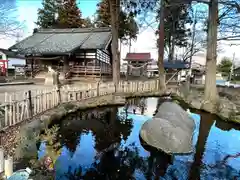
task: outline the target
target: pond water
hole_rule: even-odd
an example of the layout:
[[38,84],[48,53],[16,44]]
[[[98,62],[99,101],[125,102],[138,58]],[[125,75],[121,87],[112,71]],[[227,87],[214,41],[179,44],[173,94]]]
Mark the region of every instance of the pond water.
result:
[[[129,107],[116,107],[97,109],[85,112],[80,112],[69,116],[61,122],[59,133],[60,135],[59,141],[61,145],[61,152],[55,164],[55,179],[59,180],[78,179],[137,179],[163,179],[167,180],[208,179],[220,180],[231,179],[240,179],[240,128],[236,126],[220,121],[216,121],[214,117],[206,113],[196,114],[191,114],[196,125],[193,142],[196,150],[191,154],[185,155],[176,155],[171,157],[155,149],[145,145],[139,138],[139,132],[144,122],[152,118],[158,105],[165,100],[154,98],[148,98],[146,99],[139,99],[129,100]],[[47,147],[42,143],[39,150],[39,156],[42,157]]]

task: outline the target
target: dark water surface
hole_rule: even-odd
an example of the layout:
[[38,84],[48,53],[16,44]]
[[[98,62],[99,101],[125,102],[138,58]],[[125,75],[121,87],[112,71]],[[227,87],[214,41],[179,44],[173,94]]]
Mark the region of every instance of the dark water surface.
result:
[[[80,112],[74,115],[69,116],[61,123],[60,130],[61,137],[59,141],[62,145],[62,151],[55,164],[57,180],[92,179],[114,180],[115,179],[123,180],[134,179],[150,179],[181,180],[189,179],[224,180],[240,179],[240,134],[239,127],[219,121],[215,121],[211,115],[204,113],[191,115],[194,119],[196,125],[196,129],[194,133],[194,140],[195,152],[189,155],[175,156],[171,157],[145,145],[139,138],[139,132],[144,122],[152,118],[158,106],[162,101],[157,98],[148,98],[141,100],[137,99],[129,101],[131,105],[128,107],[127,114],[124,107],[117,107],[98,109],[85,112]],[[40,156],[44,153],[45,144],[41,144],[39,152]]]

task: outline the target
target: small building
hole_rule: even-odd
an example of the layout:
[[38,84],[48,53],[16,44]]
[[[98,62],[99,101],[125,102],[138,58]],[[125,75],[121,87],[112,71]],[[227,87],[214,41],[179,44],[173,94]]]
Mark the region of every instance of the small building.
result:
[[151,54],[149,53],[127,53],[127,54],[124,60],[125,61],[127,62],[127,69],[126,76],[135,76],[140,77],[145,76],[146,78],[147,74],[147,71],[148,63],[152,61]]
[[49,66],[53,69],[60,72],[60,79],[84,77],[93,77],[112,76],[112,65],[111,42],[112,37],[110,28],[76,28],[74,29],[41,29],[37,31],[30,36],[9,48],[9,49],[25,55],[27,68],[26,69],[26,73],[34,78],[44,78]]
[[191,66],[191,83],[198,84],[204,84],[205,82],[205,66],[201,64],[194,62],[193,62]]
[[[123,60],[127,61],[128,71],[127,75],[138,76],[145,76],[149,77],[158,76],[158,62],[153,60],[150,53],[127,53],[126,58]],[[171,62],[164,60],[164,68],[167,74],[166,80],[167,79],[171,78],[174,74],[177,74],[179,76],[177,77],[179,81],[181,80],[182,76],[186,75],[186,69],[187,71],[190,67],[190,66],[189,62],[185,62],[178,60]],[[134,71],[132,70],[135,70],[135,74],[131,73]]]
[[5,76],[6,74],[6,76],[10,76],[14,75],[15,67],[12,65],[17,64],[18,64],[22,66],[25,66],[26,62],[25,57],[21,55],[20,55],[15,52],[5,49],[0,48],[0,63],[1,69],[5,68],[6,70]]
[[240,80],[240,67],[236,68],[233,70],[234,79],[236,80]]
[[157,61],[154,61],[154,60],[150,62],[149,61],[147,69],[148,73],[148,77],[153,77],[157,75],[158,75],[158,65]]
[[[185,62],[178,60],[171,62],[164,60],[164,68],[166,72],[167,76],[166,79],[170,79],[173,74],[177,73],[179,82],[180,81],[185,79],[183,78],[186,78],[187,72],[188,71],[190,66],[188,62]],[[150,77],[158,75],[158,62],[156,61],[150,61],[148,65],[148,73]]]

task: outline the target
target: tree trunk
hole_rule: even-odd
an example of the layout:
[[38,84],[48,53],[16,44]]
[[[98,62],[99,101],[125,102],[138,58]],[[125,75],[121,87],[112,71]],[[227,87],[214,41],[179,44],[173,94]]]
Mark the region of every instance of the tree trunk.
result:
[[172,45],[169,47],[169,53],[168,60],[169,62],[173,62],[174,53],[175,47],[175,22],[172,22],[172,30],[171,28],[172,36],[170,38],[170,43],[168,43]]
[[216,85],[216,68],[217,48],[217,31],[218,25],[217,21],[218,17],[218,0],[212,0],[209,4],[209,14],[207,42],[207,48],[206,69],[206,77],[205,81],[204,98],[204,102],[202,106],[203,109],[213,113],[217,112],[218,106],[218,95]]
[[196,147],[196,151],[194,157],[194,161],[191,166],[189,174],[189,180],[200,180],[200,173],[202,165],[202,161],[203,155],[205,151],[206,144],[209,134],[209,133],[214,122],[214,117],[211,117],[213,116],[206,113],[202,113],[201,115],[200,113],[201,118],[200,122],[199,133],[197,142]]
[[165,7],[164,9],[165,4],[164,0],[161,1],[160,13],[160,17],[159,32],[159,37],[158,56],[158,60],[159,76],[159,84],[160,90],[161,90],[165,91],[166,89],[165,77],[164,62],[163,64],[164,58],[164,20],[165,12],[164,14]]
[[120,55],[118,49],[118,36],[119,38],[118,30],[119,24],[118,20],[120,8],[120,0],[108,0],[109,5],[110,9],[111,19],[111,23],[112,41],[112,45],[111,45],[113,57],[113,64],[112,62],[113,70],[113,81],[114,83],[118,83],[120,79]]

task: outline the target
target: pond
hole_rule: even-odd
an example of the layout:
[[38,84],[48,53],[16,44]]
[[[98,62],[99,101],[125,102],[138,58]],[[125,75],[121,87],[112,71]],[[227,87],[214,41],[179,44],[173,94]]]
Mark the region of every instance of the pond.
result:
[[[78,179],[144,179],[161,179],[170,180],[174,179],[178,180],[197,179],[240,179],[240,128],[231,124],[216,120],[216,118],[206,113],[196,114],[191,114],[196,125],[193,142],[196,150],[191,154],[169,156],[159,151],[144,144],[139,137],[139,132],[144,122],[152,118],[156,111],[156,108],[165,100],[157,98],[147,98],[145,99],[137,99],[129,100],[128,107],[120,107],[102,108],[76,113],[65,118],[60,125],[59,136],[58,140],[61,146],[61,151],[57,158],[55,165],[55,179],[59,180]],[[39,150],[39,157],[43,156],[46,149],[45,143],[41,143]]]

